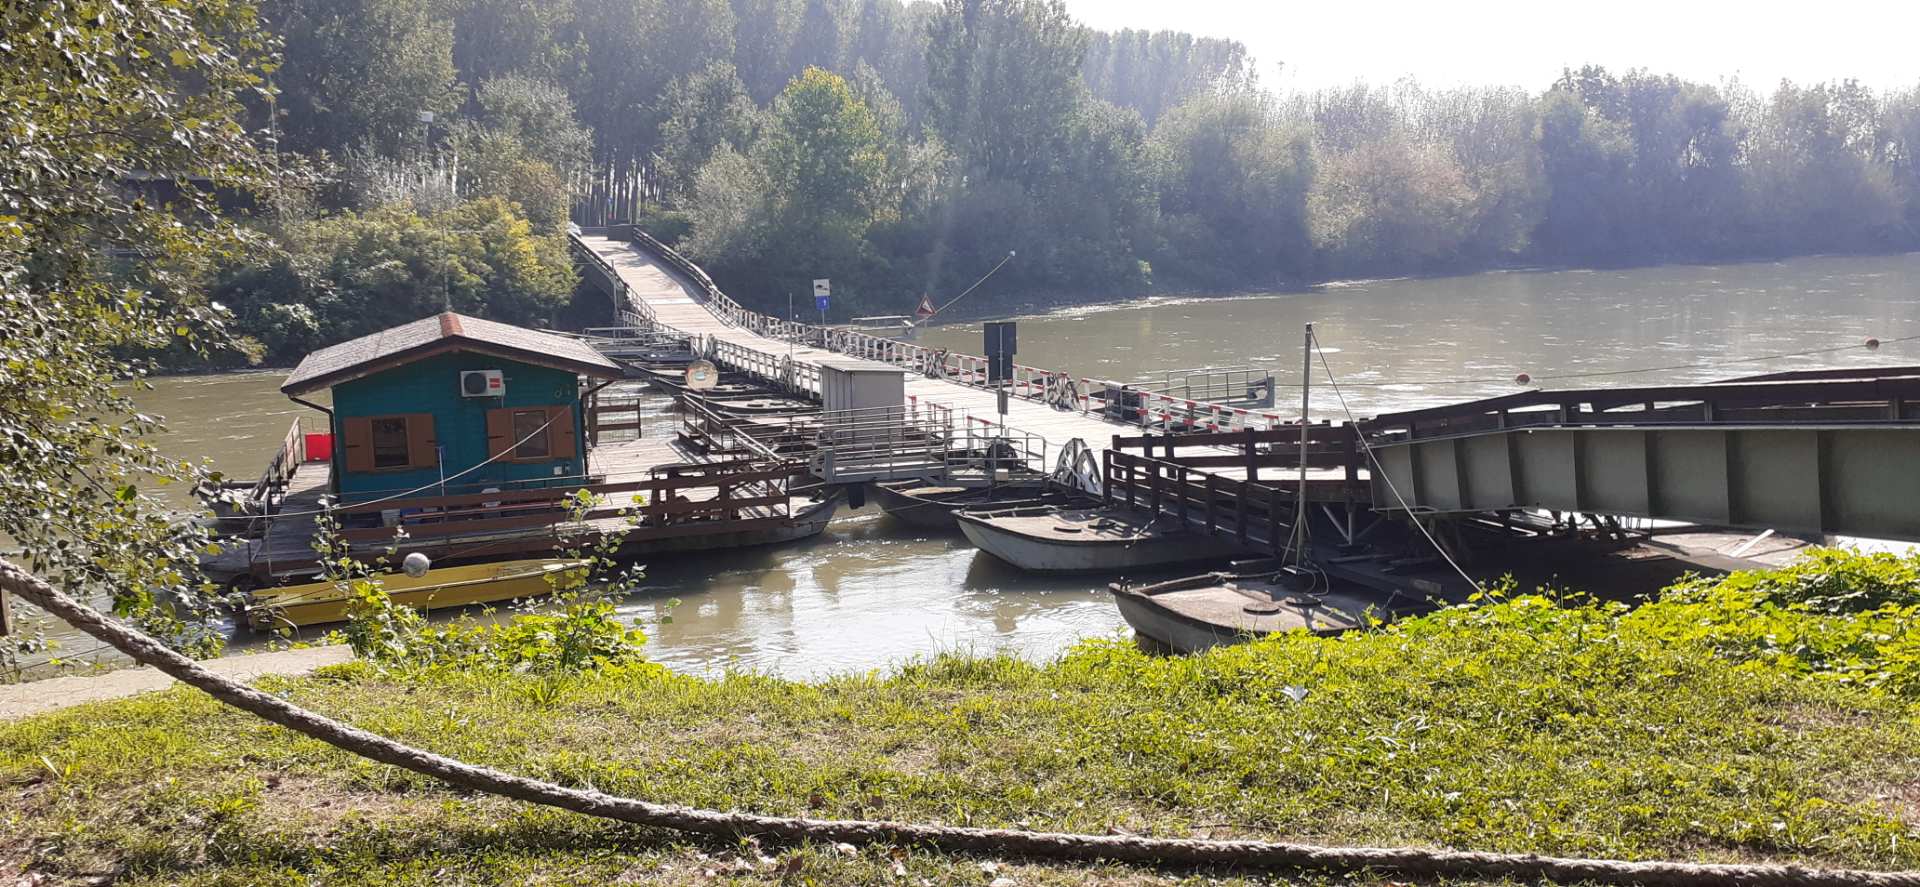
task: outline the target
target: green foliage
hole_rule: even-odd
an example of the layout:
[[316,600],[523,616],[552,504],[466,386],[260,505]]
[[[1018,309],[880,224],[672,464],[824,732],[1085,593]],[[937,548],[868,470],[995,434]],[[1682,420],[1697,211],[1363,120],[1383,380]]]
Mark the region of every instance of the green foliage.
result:
[[[542,230],[557,230],[570,192],[594,183],[619,195],[599,208],[627,221],[669,206],[693,217],[691,245],[723,286],[765,310],[783,307],[785,291],[820,275],[839,280],[853,311],[905,311],[920,292],[957,292],[1015,248],[1023,255],[973,301],[1128,295],[1150,289],[1271,287],[1336,276],[1455,271],[1515,263],[1618,264],[1920,248],[1920,105],[1912,92],[1878,96],[1854,83],[1783,84],[1769,96],[1642,71],[1570,70],[1540,93],[1510,87],[1427,90],[1410,81],[1289,95],[1264,93],[1243,44],[1173,32],[1101,32],[1078,25],[1058,0],[556,0],[538,3],[269,0],[268,17],[291,44],[277,120],[288,147],[345,157],[355,199],[333,206],[365,212],[398,199],[435,212],[464,197],[505,196]],[[769,122],[812,67],[842,77],[880,131],[881,166],[836,170],[803,165],[848,151],[790,150],[794,128]],[[442,115],[430,132],[413,120],[419,109]],[[256,339],[288,339],[268,326]]]
[[214,286],[215,297],[232,304],[248,327],[258,332],[272,359],[297,360],[309,348],[362,335],[437,312],[445,305],[462,312],[527,326],[540,326],[565,305],[574,285],[574,272],[561,234],[538,232],[513,204],[497,196],[463,202],[447,211],[425,215],[395,204],[364,213],[346,213],[290,225],[282,234],[282,251],[227,268]]
[[660,174],[668,194],[677,197],[691,196],[694,178],[702,166],[723,146],[742,153],[754,143],[760,123],[760,112],[746,93],[746,88],[730,64],[716,61],[700,72],[675,80],[662,98],[664,121],[661,127],[661,155]]
[[563,604],[557,612],[516,613],[503,623],[434,625],[420,629],[409,641],[407,655],[388,661],[406,667],[438,667],[462,670],[491,669],[554,676],[637,666],[646,662],[642,651],[647,638],[644,631],[621,620],[612,603],[605,600],[574,600]]
[[209,355],[226,343],[225,310],[206,301],[198,286],[212,263],[258,246],[256,239],[221,216],[221,197],[266,196],[278,183],[305,177],[297,163],[277,168],[242,124],[241,96],[264,91],[269,43],[249,3],[212,0],[201,3],[0,3],[0,33],[7,63],[0,67],[0,534],[15,559],[76,598],[111,601],[117,613],[138,616],[182,646],[206,649],[212,634],[188,625],[205,614],[205,599],[191,574],[204,540],[156,504],[148,492],[153,486],[213,484],[219,477],[202,466],[164,457],[149,442],[161,419],[138,412],[130,395],[152,364],[141,356],[173,350]]
[[971,173],[990,179],[1006,179],[1029,187],[1045,174],[1060,124],[1071,116],[1086,90],[1078,76],[1085,52],[1085,34],[1071,21],[1061,0],[944,0],[944,13],[933,21],[927,53],[929,119]]
[[857,273],[843,275],[838,269],[859,267],[867,250],[866,234],[873,225],[897,218],[901,199],[882,131],[870,109],[839,76],[812,67],[781,93],[751,154],[743,156],[721,144],[698,175],[687,246],[693,255],[713,262],[722,273],[752,271],[796,277],[816,269],[850,280],[855,298],[861,290]]
[[1258,77],[1245,46],[1233,39],[1195,36],[1179,32],[1124,29],[1116,32],[1090,32],[1081,74],[1094,97],[1138,111],[1147,123],[1155,126],[1164,114],[1191,100],[1252,94]]
[[1229,287],[1240,281],[1268,279],[1300,268],[1311,259],[1306,201],[1314,173],[1309,129],[1283,122],[1267,100],[1251,93],[1202,97],[1171,110],[1154,129],[1148,147],[1154,165],[1165,248],[1154,260],[1157,267],[1173,270],[1183,278]]
[[1669,589],[1658,602],[1626,617],[1623,622],[1653,634],[1712,650],[1714,655],[1773,670],[1873,688],[1920,699],[1920,555],[1860,554],[1834,549],[1814,550],[1792,565],[1776,570],[1737,572],[1719,580],[1691,580]]
[[639,566],[622,568],[615,559],[626,533],[598,534],[589,548],[566,536],[568,527],[578,527],[602,500],[581,488],[567,502],[570,521],[562,526],[561,555],[584,565],[547,576],[549,593],[515,605],[519,609],[504,621],[463,617],[449,623],[432,623],[418,610],[395,603],[385,588],[380,571],[396,552],[390,550],[370,563],[358,557],[329,512],[318,516],[314,546],[325,579],[348,592],[348,620],[343,635],[357,657],[382,668],[415,672],[439,669],[505,671],[536,674],[557,679],[589,671],[642,665],[645,632],[621,621],[608,598],[630,591],[645,575]]
[[262,15],[284,42],[285,59],[274,79],[281,92],[276,123],[287,148],[299,151],[339,151],[363,142],[385,153],[419,152],[427,135],[417,117],[422,110],[443,116],[457,107],[453,20],[441,14],[438,5],[407,0],[263,0]]

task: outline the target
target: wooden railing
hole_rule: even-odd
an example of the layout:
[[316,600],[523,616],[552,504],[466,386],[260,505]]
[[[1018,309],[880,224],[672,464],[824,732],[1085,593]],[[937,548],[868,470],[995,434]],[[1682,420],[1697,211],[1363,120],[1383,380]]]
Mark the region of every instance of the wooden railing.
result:
[[1275,554],[1281,553],[1291,533],[1291,518],[1297,506],[1295,494],[1277,487],[1196,470],[1188,466],[1110,449],[1103,454],[1102,503],[1170,517],[1214,535],[1232,536],[1240,545],[1264,548]]
[[[1257,480],[1259,468],[1298,468],[1301,461],[1299,425],[1272,429],[1113,436],[1111,445],[1114,450],[1138,450],[1143,455],[1152,456],[1159,450],[1159,459],[1193,468],[1246,468],[1249,479]],[[1306,460],[1308,468],[1346,468],[1352,476],[1361,467],[1354,427],[1347,425],[1315,425],[1308,427]],[[1180,455],[1181,448],[1205,448],[1208,452],[1197,455]],[[1220,449],[1233,449],[1236,453],[1219,453]]]
[[277,503],[275,498],[283,494],[288,484],[301,465],[306,461],[307,453],[302,422],[297,417],[292,423],[268,465],[247,496],[248,508],[260,514],[269,514]]
[[[586,529],[574,517],[588,521],[631,514],[639,518],[631,533],[696,521],[737,520],[747,509],[764,509],[756,518],[788,518],[788,483],[802,470],[790,462],[735,461],[655,466],[645,479],[530,489],[504,490],[421,497],[340,507],[335,513],[350,523],[352,516],[373,513],[397,513],[397,526],[345,527],[340,536],[357,545],[412,540],[511,535],[525,536],[528,530],[548,527],[555,538]],[[577,498],[582,490],[602,500],[577,516]],[[613,503],[621,496],[636,493],[642,494],[631,507]]]

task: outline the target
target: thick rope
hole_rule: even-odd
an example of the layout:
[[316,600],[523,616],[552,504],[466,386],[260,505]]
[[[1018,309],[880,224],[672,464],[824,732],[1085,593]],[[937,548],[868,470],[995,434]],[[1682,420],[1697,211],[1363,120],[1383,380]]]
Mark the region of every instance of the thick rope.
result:
[[0,585],[133,658],[242,710],[345,751],[476,791],[625,822],[725,837],[754,836],[839,843],[932,846],[940,849],[1054,859],[1109,860],[1166,865],[1255,867],[1374,873],[1411,877],[1465,877],[1645,885],[1729,885],[1733,887],[1785,887],[1803,885],[1842,887],[1920,887],[1920,873],[1817,869],[1793,865],[1751,865],[1642,862],[1408,848],[1333,847],[1249,840],[1209,840],[1058,833],[862,820],[820,820],[707,810],[620,797],[521,777],[447,758],[344,724],[209,671],[148,636],[114,622],[6,560],[0,558]]

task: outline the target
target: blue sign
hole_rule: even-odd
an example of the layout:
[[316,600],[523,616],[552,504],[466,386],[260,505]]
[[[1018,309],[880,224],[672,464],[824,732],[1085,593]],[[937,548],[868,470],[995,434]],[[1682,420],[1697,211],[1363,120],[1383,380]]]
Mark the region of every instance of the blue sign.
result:
[[817,295],[815,299],[817,311],[824,313],[828,310],[829,297],[825,295]]

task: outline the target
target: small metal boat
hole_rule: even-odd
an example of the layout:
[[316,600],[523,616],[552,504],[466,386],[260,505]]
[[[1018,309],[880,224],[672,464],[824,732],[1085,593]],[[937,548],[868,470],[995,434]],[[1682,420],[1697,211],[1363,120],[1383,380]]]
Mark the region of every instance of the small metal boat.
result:
[[1124,619],[1140,635],[1180,652],[1192,652],[1223,644],[1237,643],[1274,633],[1303,629],[1319,635],[1337,634],[1412,613],[1430,610],[1435,605],[1404,595],[1385,594],[1357,588],[1328,588],[1323,580],[1303,588],[1276,573],[1249,575],[1214,573],[1140,586],[1117,583],[1108,586]]
[[[433,568],[417,578],[399,572],[368,577],[382,586],[394,603],[421,609],[491,602],[544,595],[566,585],[583,581],[591,563],[584,560],[558,559],[531,559]],[[306,626],[347,620],[353,581],[319,581],[252,591],[243,612],[248,626],[259,632],[288,626]]]
[[1006,508],[1065,503],[1066,494],[1051,491],[1043,477],[984,486],[947,485],[932,481],[915,479],[877,482],[873,484],[875,500],[891,518],[907,525],[924,529],[952,530],[957,528],[956,513],[963,509]]
[[1226,560],[1244,551],[1232,542],[1131,511],[1049,505],[960,511],[956,516],[962,531],[975,546],[1026,571],[1036,572],[1112,572],[1208,560]]
[[728,397],[724,399],[715,397],[701,397],[704,403],[716,411],[731,416],[776,415],[794,414],[817,410],[817,405],[807,401],[770,395],[755,397]]

